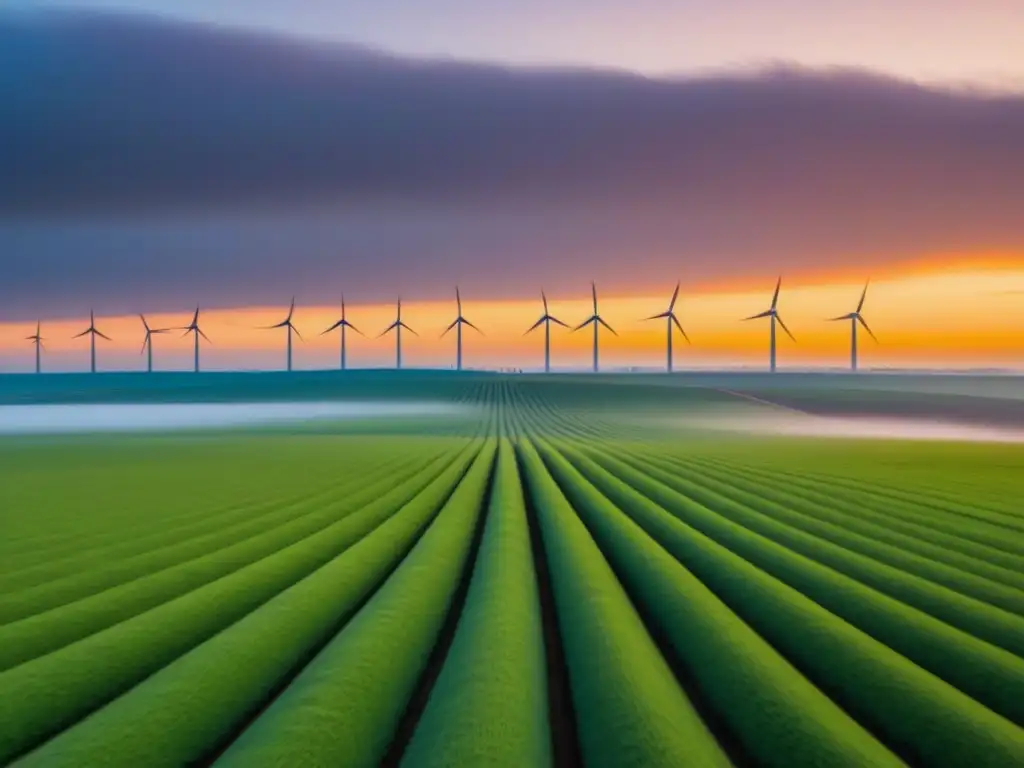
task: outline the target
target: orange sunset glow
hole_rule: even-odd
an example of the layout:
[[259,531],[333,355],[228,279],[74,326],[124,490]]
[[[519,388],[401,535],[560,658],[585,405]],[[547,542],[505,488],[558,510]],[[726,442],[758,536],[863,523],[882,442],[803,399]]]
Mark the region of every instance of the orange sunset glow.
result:
[[[541,313],[540,291],[546,289],[553,315],[574,326],[591,315],[589,283],[596,281],[602,317],[619,333],[600,331],[602,370],[665,366],[665,322],[643,320],[666,309],[677,279],[682,282],[677,314],[693,343],[677,336],[676,368],[767,368],[770,321],[743,319],[768,309],[777,274],[784,276],[778,314],[797,339],[778,334],[778,368],[847,368],[850,360],[850,323],[827,320],[854,311],[866,279],[872,282],[862,314],[879,340],[860,332],[858,354],[862,368],[1017,369],[1024,360],[1024,92],[1012,85],[1023,60],[1008,35],[1010,12],[995,0],[950,7],[941,18],[922,0],[843,9],[748,3],[730,9],[702,0],[683,10],[574,0],[555,12],[546,3],[499,3],[485,14],[468,4],[431,10],[396,0],[325,5],[303,0],[285,6],[165,0],[41,0],[0,18],[0,41],[25,79],[0,78],[0,144],[10,156],[0,187],[0,372],[34,371],[36,357],[28,338],[42,322],[42,372],[88,370],[90,338],[74,338],[97,312],[97,369],[144,370],[142,311],[154,327],[180,328],[153,338],[155,370],[190,370],[193,340],[180,331],[201,305],[201,370],[271,370],[285,367],[285,332],[258,328],[281,321],[296,296],[294,369],[330,369],[339,365],[339,333],[320,334],[337,319],[339,293],[348,295],[348,318],[368,336],[350,335],[347,360],[352,367],[393,367],[396,340],[376,336],[394,320],[394,298],[404,298],[403,365],[446,368],[455,364],[455,334],[440,337],[455,315],[454,287],[461,286],[466,316],[487,335],[465,329],[464,367],[537,369],[543,362],[543,333],[523,334]],[[554,328],[551,351],[555,370],[591,368],[593,331]],[[953,49],[930,32],[951,21],[964,34]],[[1008,70],[983,74],[996,59]]]
[[[1020,367],[1024,352],[1024,268],[918,270],[873,278],[863,312],[880,343],[860,334],[860,354],[864,367]],[[761,366],[767,357],[768,327],[765,320],[739,321],[768,307],[774,284],[719,287],[684,286],[676,310],[693,344],[676,335],[676,367]],[[864,284],[845,276],[831,280],[783,278],[778,311],[797,339],[796,344],[779,332],[779,367],[846,367],[849,353],[849,324],[825,320],[853,310]],[[486,334],[464,329],[465,366],[535,368],[542,362],[542,329],[523,335],[541,313],[540,297],[513,301],[486,301],[463,292],[464,315]],[[259,329],[284,319],[286,306],[202,310],[200,325],[212,341],[202,345],[203,367],[208,370],[282,367],[284,359],[285,331]],[[603,367],[663,366],[665,353],[665,322],[641,319],[665,310],[673,287],[667,283],[663,295],[620,295],[612,285],[598,285],[600,313],[620,335],[601,332],[600,350]],[[403,336],[403,359],[407,366],[448,367],[454,363],[454,332],[440,336],[455,315],[454,302],[418,302],[412,297],[403,301],[403,318],[419,335]],[[377,337],[395,319],[393,304],[360,304],[350,298],[347,317],[366,337],[349,334],[348,355],[351,367],[391,367],[394,363],[394,336]],[[295,368],[330,368],[338,365],[339,334],[320,335],[339,316],[337,306],[303,306],[299,295],[294,321],[304,339],[295,345]],[[142,327],[137,316],[97,317],[97,327],[113,339],[97,341],[101,369],[141,369]],[[50,370],[83,370],[88,364],[88,340],[71,338],[87,326],[87,319],[50,321],[43,318],[44,366]],[[588,328],[574,333],[553,326],[552,355],[555,368],[586,367],[590,362],[592,333]],[[34,324],[0,325],[0,356],[7,371],[31,370],[33,353],[25,337],[34,332]],[[176,332],[156,336],[155,355],[157,369],[189,369],[193,342]],[[582,291],[574,296],[549,295],[551,314],[574,326],[590,315],[590,297]],[[183,307],[180,313],[147,315],[151,327],[180,327],[189,323],[191,308]]]

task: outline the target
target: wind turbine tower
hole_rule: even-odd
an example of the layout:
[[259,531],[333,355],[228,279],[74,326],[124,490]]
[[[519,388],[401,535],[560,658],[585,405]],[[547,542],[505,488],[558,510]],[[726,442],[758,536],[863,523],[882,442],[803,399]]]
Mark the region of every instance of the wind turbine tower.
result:
[[877,339],[873,333],[861,313],[863,308],[869,283],[866,283],[855,311],[839,317],[831,318],[832,321],[836,321],[849,320],[851,324],[851,371],[856,372],[858,368],[858,324],[862,325],[875,342]]
[[72,338],[78,338],[86,335],[90,335],[91,374],[96,372],[96,350],[95,341],[97,336],[106,340],[111,341],[110,337],[97,330],[95,326],[94,312],[90,309],[90,325],[87,329],[76,335]]
[[596,373],[599,369],[599,326],[603,326],[612,333],[617,336],[617,332],[600,317],[598,310],[598,306],[596,290],[596,284],[592,281],[593,315],[572,330],[574,332],[583,328],[588,325],[593,324],[593,371]]
[[341,302],[341,318],[331,326],[321,333],[321,336],[331,332],[336,329],[340,329],[341,342],[340,353],[340,370],[346,370],[347,366],[347,355],[346,332],[349,328],[365,337],[363,333],[346,319],[346,308],[344,296],[342,293]]
[[781,275],[777,283],[773,296],[770,308],[768,310],[744,319],[747,321],[766,317],[770,318],[770,371],[774,373],[776,369],[776,322],[780,325],[788,336],[795,342],[795,338],[786,326],[778,312],[777,307],[781,283]]
[[41,322],[37,320],[37,326],[35,334],[25,338],[34,343],[35,351],[35,373],[38,374],[41,372],[41,352],[44,348],[42,343],[44,339],[41,336]]
[[441,335],[442,338],[455,327],[456,332],[457,346],[457,363],[456,370],[462,371],[462,326],[467,325],[482,334],[479,328],[465,318],[462,314],[461,298],[458,287],[456,285],[457,311],[457,317],[445,330]]
[[156,329],[150,328],[144,316],[140,312],[139,316],[145,329],[144,341],[140,353],[141,354],[148,351],[147,362],[147,372],[151,373],[153,370],[153,357],[152,336],[155,334],[165,333],[169,329]]
[[295,305],[295,300],[293,296],[292,298],[288,314],[284,320],[279,323],[269,326],[263,327],[266,329],[287,328],[287,371],[292,372],[292,352],[293,348],[292,337],[293,332],[302,341],[302,336],[294,325],[292,321]]
[[676,326],[688,344],[691,343],[688,336],[674,313],[674,309],[678,296],[680,288],[680,284],[678,281],[668,307],[665,312],[646,318],[647,320],[666,319],[667,325],[667,373],[673,373],[673,324]]
[[402,359],[401,332],[403,328],[418,336],[419,334],[403,322],[401,314],[401,300],[399,296],[397,303],[397,313],[396,320],[383,331],[379,334],[377,338],[382,337],[393,330],[396,332],[396,369],[401,369]]
[[550,324],[553,322],[564,327],[569,328],[567,324],[556,318],[549,313],[548,304],[544,291],[542,290],[542,299],[544,311],[541,317],[524,334],[528,334],[543,324],[545,328],[545,373],[550,372]]
[[[183,328],[184,332],[183,337],[191,333],[194,335],[194,372],[198,373],[200,370],[200,337],[209,342],[210,340],[201,329],[199,325],[199,318],[200,310],[197,305],[193,318],[189,325]],[[150,341],[150,352],[152,345]]]

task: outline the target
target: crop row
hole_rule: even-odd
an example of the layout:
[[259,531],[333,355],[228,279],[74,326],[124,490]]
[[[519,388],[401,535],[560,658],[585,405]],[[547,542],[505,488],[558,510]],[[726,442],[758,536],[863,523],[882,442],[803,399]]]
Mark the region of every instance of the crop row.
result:
[[[697,632],[696,627],[717,615],[703,604],[700,611],[692,607],[673,618],[672,602],[696,599],[704,585],[820,688],[903,759],[933,765],[1008,765],[1024,759],[1021,731],[1002,717],[880,642],[858,630],[798,591],[689,525],[634,488],[644,484],[642,472],[618,463],[606,456],[600,465],[561,444],[558,451],[543,450],[547,463],[605,551],[640,605],[646,604],[649,620],[671,637],[664,625],[674,619],[680,625],[676,632]],[[720,680],[698,686],[734,733],[747,732],[747,751],[772,742],[754,732],[759,718],[743,709],[743,702],[755,702],[763,718],[781,729],[783,737],[792,730],[780,724],[780,712],[794,712],[800,697],[790,696],[772,706],[771,697],[788,689],[778,680],[743,690],[758,677],[741,664],[757,655],[748,637],[737,641],[738,662],[710,661],[696,652],[702,646],[677,640],[673,645],[688,671],[708,677],[726,675],[737,666],[745,672],[730,686]],[[654,540],[694,575],[687,580],[656,573],[660,558]],[[738,634],[722,626],[706,631],[714,652],[722,654]],[[988,678],[989,683],[1006,687],[988,698],[1014,711],[1013,694],[1019,684]],[[630,548],[629,517],[648,533]],[[775,753],[775,764],[786,765],[787,750]],[[824,569],[816,572],[823,584],[835,573]],[[809,738],[801,739],[802,749],[811,749],[818,743]],[[824,718],[830,708],[815,706],[811,710]],[[860,764],[881,764],[879,756]],[[755,752],[759,763],[772,757]],[[954,647],[951,667],[959,658]],[[671,497],[659,492],[657,502]],[[728,700],[729,694],[739,696],[738,702]],[[837,599],[844,594],[833,585]],[[840,727],[842,734],[857,732]]]
[[681,461],[709,477],[726,479],[730,483],[796,510],[830,520],[879,539],[894,543],[1017,588],[1024,590],[1024,557],[1016,556],[986,544],[972,541],[959,531],[955,534],[940,531],[932,525],[896,517],[891,513],[891,506],[882,507],[890,511],[882,511],[868,507],[858,495],[847,492],[839,493],[826,483],[807,485],[793,482],[787,478],[779,478],[769,472],[731,463],[715,463],[687,457],[674,462],[677,467]]
[[[586,517],[587,496],[573,495],[571,474],[559,452],[600,489],[588,502],[599,507],[601,497],[614,501],[744,618],[826,692],[900,754],[913,762],[926,755],[928,764],[959,764],[978,755],[996,765],[1021,758],[1019,730],[987,707],[991,707],[1020,723],[1021,664],[1018,658],[920,614],[874,590],[841,575],[722,516],[717,504],[713,511],[672,485],[674,478],[656,472],[618,447],[616,458],[586,442],[591,459],[569,446],[580,441],[561,441],[557,449],[544,452],[547,462],[572,498],[578,512]],[[863,629],[883,628],[882,637],[903,637],[895,646],[904,648],[916,662],[929,662],[938,676],[927,673],[910,659],[833,615],[845,616]],[[628,537],[620,530],[604,539],[607,556]],[[586,518],[596,537],[599,525],[607,525],[608,509],[603,517]],[[942,677],[966,684],[976,701],[945,682]],[[658,622],[658,613],[651,608],[652,621]]]
[[426,533],[390,577],[355,616],[223,755],[220,762],[227,766],[286,764],[295,758],[295,745],[301,744],[302,760],[315,765],[378,766],[390,745],[409,700],[427,664],[467,560],[484,501],[496,448],[491,439],[476,456],[471,468]]
[[[90,734],[95,724],[139,712],[134,703],[169,679],[172,684],[183,664],[200,666],[199,679],[226,680],[217,666],[207,666],[203,659],[218,658],[201,652],[215,635],[215,647],[233,647],[227,638],[244,638],[237,628],[264,624],[267,628],[249,638],[250,650],[239,652],[238,661],[269,652],[301,634],[300,614],[289,615],[288,607],[294,605],[310,610],[325,630],[334,618],[331,590],[345,587],[371,589],[374,575],[358,557],[346,559],[347,549],[372,538],[379,545],[373,551],[380,577],[400,547],[410,542],[454,487],[476,449],[469,446],[453,460],[445,456],[437,462],[323,530],[206,585],[56,651],[0,673],[0,762],[58,733],[146,678],[146,682],[80,725]],[[76,741],[79,730],[73,727],[48,744],[45,749]],[[359,580],[332,581],[332,574],[340,568],[344,576],[354,567],[360,570]],[[394,519],[388,530],[398,528],[402,535],[367,537]],[[315,585],[330,584],[318,598]],[[251,643],[258,636],[271,648]],[[190,711],[192,698],[185,696],[185,709]],[[127,733],[118,726],[108,734]],[[159,696],[153,703],[159,709]]]
[[[969,572],[942,560],[947,559],[942,548],[925,549],[928,555],[915,553],[915,540],[884,541],[885,532],[858,530],[858,521],[833,512],[833,507],[817,507],[813,515],[802,511],[798,502],[769,498],[771,489],[759,493],[758,486],[745,483],[741,472],[734,471],[718,477],[701,469],[690,467],[681,461],[666,461],[645,451],[641,454],[644,465],[670,474],[689,497],[726,514],[747,527],[874,586],[889,590],[896,584],[908,585],[894,595],[913,605],[913,600],[904,598],[911,590],[928,593],[919,603],[935,598],[951,601],[972,613],[964,628],[979,636],[985,636],[972,615],[984,613],[993,626],[1005,626],[1005,635],[1024,637],[1024,619],[1001,615],[993,606],[1018,614],[1024,613],[1024,594],[1021,590]],[[926,585],[923,580],[954,591],[948,594]],[[970,604],[970,598],[988,603],[989,607]],[[945,620],[957,624],[948,610]]]
[[350,510],[350,498],[367,484],[385,480],[390,474],[401,479],[410,474],[410,468],[424,463],[422,458],[408,462],[387,462],[384,466],[353,476],[348,474],[330,491],[304,500],[295,505],[283,505],[239,522],[232,522],[205,533],[176,541],[173,535],[165,543],[128,556],[97,555],[85,562],[62,564],[60,571],[52,570],[49,580],[0,596],[0,625],[42,613],[100,592],[194,560],[249,540],[264,537],[281,527],[312,533]]

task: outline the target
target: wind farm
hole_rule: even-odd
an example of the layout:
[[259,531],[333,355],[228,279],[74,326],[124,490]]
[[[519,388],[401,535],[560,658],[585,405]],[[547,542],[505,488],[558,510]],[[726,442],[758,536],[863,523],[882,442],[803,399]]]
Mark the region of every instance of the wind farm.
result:
[[169,3],[164,0],[41,0],[0,7],[0,153],[0,254],[0,766],[516,768],[1001,768],[1024,765],[1024,192],[1024,91],[1008,83],[1024,71],[1011,11],[984,0],[942,15],[926,4],[662,3],[390,3]]
[[[543,311],[532,323],[515,326],[530,319],[529,301],[516,301],[518,321],[505,307],[513,302],[490,302],[489,311],[498,313],[499,323],[489,317],[488,306],[482,310],[484,322],[496,326],[488,336],[462,310],[462,288],[456,287],[456,317],[443,317],[439,302],[416,301],[411,306],[417,328],[425,317],[439,332],[435,339],[454,338],[454,369],[461,372],[466,366],[466,326],[481,336],[479,352],[469,363],[476,370],[520,369],[547,372],[581,372],[583,345],[575,340],[577,331],[588,329],[589,371],[650,372],[660,368],[668,374],[717,369],[712,360],[728,353],[720,346],[724,333],[736,339],[742,334],[734,315],[721,313],[709,327],[706,309],[693,339],[694,319],[682,324],[678,308],[682,286],[678,280],[665,307],[654,292],[642,302],[612,296],[610,311],[597,312],[596,282],[592,281],[584,315],[581,296],[563,295],[556,300],[558,318],[546,291],[540,290]],[[168,312],[160,313],[162,330],[182,330],[182,337],[191,337],[190,370],[199,372],[202,343],[211,343],[205,328],[212,322],[221,340],[205,364],[216,370],[233,370],[224,360],[240,359],[242,351],[272,346],[255,337],[241,342],[238,327],[285,332],[285,371],[389,367],[376,340],[394,333],[394,368],[408,367],[411,353],[417,368],[445,367],[446,353],[430,338],[410,341],[406,307],[400,300],[390,322],[374,337],[366,337],[361,328],[380,322],[383,305],[351,304],[342,297],[339,312],[317,304],[298,307],[293,297],[283,318],[274,318],[268,306],[260,316],[278,321],[258,324],[223,319],[238,310],[220,307],[207,310],[202,328],[198,305],[186,325],[177,325]],[[867,354],[869,371],[901,370],[895,345],[882,345],[863,312],[870,284],[862,283],[854,311],[827,318],[804,309],[797,313],[797,329],[812,337],[812,352],[796,348],[780,362],[779,331],[795,343],[797,338],[780,310],[782,278],[778,277],[767,309],[741,319],[747,321],[768,320],[768,365],[732,359],[720,366],[721,370],[814,371],[846,369],[853,374],[863,371]],[[90,335],[88,370],[96,373],[96,312],[91,310],[88,328],[73,335],[65,323],[50,318],[49,372],[71,372],[77,367],[69,362],[74,348],[63,341]],[[293,337],[304,340],[296,323],[296,313],[304,313],[323,329],[298,357]],[[122,344],[110,344],[105,371],[135,369]],[[839,321],[850,322],[845,364],[840,365],[838,340],[822,328]],[[171,340],[165,344],[165,368],[178,370],[184,362],[180,347]],[[659,345],[663,362],[658,366],[648,350],[655,347],[651,328],[656,321],[665,322]],[[325,359],[319,339],[339,332],[332,363]],[[543,325],[543,358],[531,352],[527,342]],[[686,296],[691,306],[708,305],[699,288]],[[103,323],[115,323],[122,337],[129,335],[121,328],[123,317],[107,314]],[[146,371],[152,358],[150,336],[143,337]],[[679,362],[679,340],[686,342],[689,356],[686,363]],[[882,328],[893,340],[906,335],[889,324]],[[36,370],[35,359],[23,356],[20,370]],[[863,349],[861,335],[867,334],[874,343],[871,350]],[[274,369],[273,362],[265,361],[247,370]],[[757,333],[744,331],[743,336],[752,343]],[[18,337],[35,343],[34,332]],[[602,365],[602,345],[611,361]],[[362,339],[353,353],[353,334]],[[640,317],[638,310],[662,309]],[[821,353],[825,338],[831,351]],[[43,349],[39,345],[38,353],[40,372]],[[110,342],[112,337],[100,332],[99,337]],[[357,327],[352,317],[363,317]]]

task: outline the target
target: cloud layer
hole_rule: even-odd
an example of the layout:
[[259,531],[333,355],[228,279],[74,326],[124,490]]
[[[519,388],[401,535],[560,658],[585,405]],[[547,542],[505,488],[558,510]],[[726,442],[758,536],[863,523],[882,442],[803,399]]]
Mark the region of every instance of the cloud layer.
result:
[[[0,73],[0,244],[18,262],[0,282],[1,316],[26,312],[29,294],[44,292],[63,305],[84,292],[115,309],[125,294],[167,305],[171,293],[188,289],[217,304],[267,299],[289,278],[314,299],[327,298],[323,278],[347,280],[376,299],[402,289],[447,293],[453,280],[499,283],[490,293],[518,293],[545,279],[557,288],[594,277],[646,284],[684,263],[697,279],[854,265],[855,256],[868,268],[927,252],[1011,249],[1024,246],[1024,97],[935,90],[863,73],[779,70],[681,80],[653,80],[616,72],[524,70],[435,61],[406,61],[374,52],[130,16],[49,13],[0,16],[0,47],[9,63]],[[250,276],[243,292],[235,278],[243,266]],[[392,283],[382,286],[381,269],[394,270]]]

